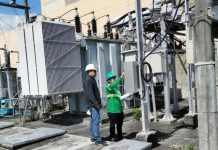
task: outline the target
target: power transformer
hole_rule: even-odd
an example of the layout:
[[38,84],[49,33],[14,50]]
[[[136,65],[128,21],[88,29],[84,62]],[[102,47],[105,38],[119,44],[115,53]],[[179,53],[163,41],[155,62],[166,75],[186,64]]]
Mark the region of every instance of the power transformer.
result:
[[75,93],[83,91],[82,80],[81,64],[80,49],[80,44],[76,42],[75,33],[75,29],[72,25],[64,23],[48,21],[37,21],[31,24],[24,25],[23,27],[19,29],[18,34],[19,40],[18,38],[19,56],[20,62],[19,66],[21,81],[22,91],[22,95],[49,95],[54,94]]

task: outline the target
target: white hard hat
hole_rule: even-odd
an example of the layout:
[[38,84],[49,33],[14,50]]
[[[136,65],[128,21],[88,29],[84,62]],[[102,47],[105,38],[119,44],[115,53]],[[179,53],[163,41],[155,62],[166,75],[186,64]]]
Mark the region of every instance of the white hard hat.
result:
[[96,71],[96,69],[94,65],[92,64],[88,64],[85,69],[85,71],[94,70]]

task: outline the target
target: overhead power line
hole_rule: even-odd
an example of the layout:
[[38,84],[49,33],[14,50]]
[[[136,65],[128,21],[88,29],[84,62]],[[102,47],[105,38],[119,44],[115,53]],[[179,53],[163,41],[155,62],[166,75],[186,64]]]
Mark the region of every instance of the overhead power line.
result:
[[0,21],[4,23],[11,28],[11,29],[16,30],[15,27],[13,27],[2,19],[1,17],[0,20]]

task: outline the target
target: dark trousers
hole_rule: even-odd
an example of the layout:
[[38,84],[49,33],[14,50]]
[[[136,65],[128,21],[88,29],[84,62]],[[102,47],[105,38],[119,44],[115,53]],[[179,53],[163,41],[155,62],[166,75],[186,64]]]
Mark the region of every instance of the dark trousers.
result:
[[111,140],[113,138],[115,138],[115,124],[117,128],[117,139],[120,140],[122,139],[122,128],[124,116],[123,113],[108,113],[109,118],[110,122],[110,136]]

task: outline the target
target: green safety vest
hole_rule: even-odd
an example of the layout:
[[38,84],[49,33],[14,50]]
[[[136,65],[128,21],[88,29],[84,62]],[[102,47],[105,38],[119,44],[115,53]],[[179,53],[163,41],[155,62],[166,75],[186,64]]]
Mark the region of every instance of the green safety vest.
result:
[[108,101],[108,105],[107,105],[108,107],[107,108],[109,113],[119,113],[123,112],[123,109],[120,98],[121,96],[121,94],[117,86],[118,86],[118,85],[122,80],[121,76],[120,78],[116,79],[113,83],[107,85],[106,89],[106,93]]

